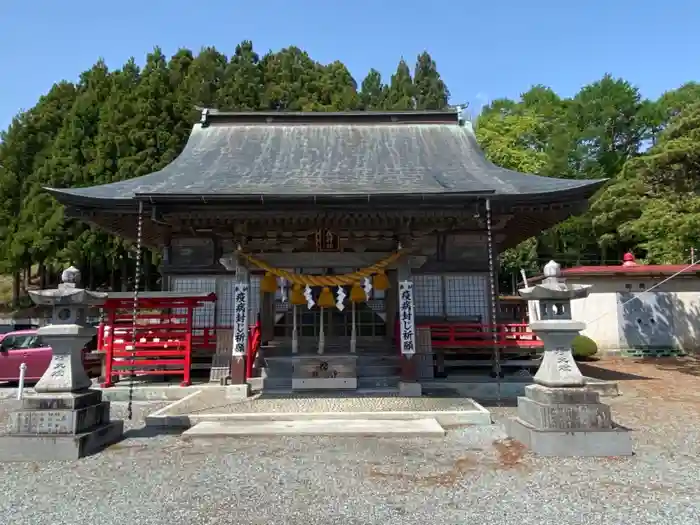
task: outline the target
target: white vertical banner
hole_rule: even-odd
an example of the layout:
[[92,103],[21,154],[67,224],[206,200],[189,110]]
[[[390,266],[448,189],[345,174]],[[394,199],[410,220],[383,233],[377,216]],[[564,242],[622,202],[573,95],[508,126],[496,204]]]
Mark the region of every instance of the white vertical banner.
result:
[[411,356],[416,353],[415,318],[415,313],[413,291],[413,282],[409,281],[401,281],[399,284],[399,309],[398,313],[399,317],[400,346],[402,355]]
[[248,333],[248,312],[249,292],[248,283],[236,282],[234,288],[234,312],[233,335],[233,341],[232,356],[244,356],[246,352]]

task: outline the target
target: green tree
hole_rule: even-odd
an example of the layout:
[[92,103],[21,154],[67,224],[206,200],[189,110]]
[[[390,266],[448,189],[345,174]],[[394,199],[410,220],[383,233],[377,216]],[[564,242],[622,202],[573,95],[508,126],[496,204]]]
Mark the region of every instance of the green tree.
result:
[[643,108],[642,99],[638,89],[622,79],[615,79],[607,73],[601,80],[586,86],[573,98],[569,106],[570,118],[578,132],[578,148],[583,156],[580,168],[583,178],[614,178],[628,159],[638,154],[645,139],[650,137],[649,123],[637,117]]
[[260,109],[261,104],[261,94],[264,89],[262,71],[260,67],[260,58],[253,48],[253,43],[249,41],[244,41],[239,44],[225,69],[222,85],[217,94],[217,107],[222,110],[235,111],[247,111]]
[[442,110],[447,107],[450,94],[446,85],[438,72],[436,64],[428,52],[423,52],[418,56],[414,72],[414,79],[415,109],[420,110]]
[[410,70],[405,60],[401,59],[397,67],[396,73],[391,78],[391,82],[387,91],[384,104],[384,109],[391,110],[411,110],[415,109],[416,100],[415,99],[416,93]]
[[371,68],[361,85],[360,97],[360,109],[367,110],[379,110],[385,108],[385,99],[387,95],[387,86],[383,83],[381,75],[378,71]]
[[[322,65],[296,46],[258,56],[251,41],[242,41],[229,58],[211,46],[196,54],[181,48],[168,60],[158,48],[148,55],[142,70],[131,60],[113,72],[100,60],[74,83],[58,83],[30,109],[17,115],[0,139],[0,271],[13,275],[15,303],[28,283],[29,267],[38,265],[43,281],[54,266],[70,262],[81,265],[91,286],[123,287],[133,273],[133,260],[126,256],[133,247],[101,230],[64,218],[63,209],[41,188],[96,185],[131,178],[159,170],[180,153],[199,114],[198,106],[231,110],[320,111],[444,109],[450,94],[428,52],[418,55],[413,75],[403,59],[386,87],[378,71],[371,69],[359,88],[346,66],[338,60]],[[690,82],[664,94],[657,100],[644,100],[637,89],[626,81],[608,75],[564,99],[546,86],[534,85],[516,100],[498,99],[485,108],[476,123],[476,135],[491,161],[506,168],[553,177],[611,179],[603,190],[591,200],[591,209],[501,254],[501,270],[508,283],[521,267],[533,273],[551,256],[567,264],[606,262],[619,259],[624,251],[633,250],[641,258],[653,262],[682,262],[690,247],[699,247],[697,236],[700,208],[697,196],[700,134],[700,84]],[[152,271],[159,257],[147,253],[145,271]]]
[[[657,144],[645,155],[629,160],[626,164],[621,178],[608,189],[616,192],[617,197],[624,191],[631,193],[635,199],[633,213],[624,214],[618,211],[616,218],[620,236],[624,239],[633,242],[637,251],[642,253],[649,263],[681,263],[687,260],[690,249],[700,246],[700,198],[697,193],[700,188],[700,104],[693,104],[686,107],[674,116],[660,136]],[[621,198],[607,200],[620,207]]]

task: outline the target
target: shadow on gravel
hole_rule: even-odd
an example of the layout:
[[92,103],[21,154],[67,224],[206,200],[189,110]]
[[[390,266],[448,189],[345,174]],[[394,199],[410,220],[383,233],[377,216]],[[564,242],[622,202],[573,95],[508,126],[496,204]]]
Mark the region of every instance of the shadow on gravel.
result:
[[475,399],[476,402],[485,408],[497,408],[501,407],[510,408],[517,407],[517,398],[505,398],[499,401],[491,399],[485,400]]
[[627,373],[607,368],[602,364],[596,366],[594,365],[579,362],[578,365],[581,372],[584,376],[596,379],[613,381],[628,380],[658,380],[658,378],[649,377],[635,374]]
[[690,358],[646,358],[636,361],[642,364],[648,364],[656,366],[657,369],[664,371],[673,371],[692,376],[700,376],[700,361],[695,357]]
[[180,435],[186,429],[182,428],[162,427],[150,427],[146,426],[141,428],[127,430],[123,435],[123,439],[136,438],[143,438],[156,437],[162,435]]

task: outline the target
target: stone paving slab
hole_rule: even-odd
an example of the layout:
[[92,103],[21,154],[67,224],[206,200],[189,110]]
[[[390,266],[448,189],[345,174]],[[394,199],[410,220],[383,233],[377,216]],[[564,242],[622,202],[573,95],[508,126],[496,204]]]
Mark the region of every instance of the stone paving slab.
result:
[[370,420],[384,419],[396,421],[435,418],[442,425],[491,425],[490,412],[471,399],[454,397],[431,397],[411,398],[394,395],[320,395],[257,395],[245,400],[228,401],[210,391],[203,391],[147,417],[147,425],[157,427],[190,427],[202,421],[278,421],[336,419]]
[[222,422],[214,421],[201,422],[183,433],[183,438],[240,437],[263,436],[328,436],[351,437],[444,437],[446,432],[436,419],[420,419],[399,421],[395,420],[382,420],[321,419],[317,420],[271,421]]
[[479,410],[480,406],[470,398],[456,397],[400,397],[396,395],[369,395],[339,394],[331,395],[318,393],[311,395],[256,395],[243,400],[238,400],[231,402],[204,391],[177,406],[177,413],[182,414],[207,412],[220,414],[229,413],[295,413],[346,412],[447,411]]

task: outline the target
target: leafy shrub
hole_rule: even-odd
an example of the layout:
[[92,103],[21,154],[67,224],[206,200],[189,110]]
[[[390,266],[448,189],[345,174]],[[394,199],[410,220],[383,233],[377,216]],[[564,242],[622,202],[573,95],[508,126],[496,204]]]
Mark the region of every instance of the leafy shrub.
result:
[[572,349],[574,358],[589,358],[596,354],[598,350],[596,342],[590,338],[586,336],[582,335],[578,335],[572,342]]

